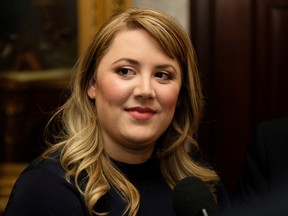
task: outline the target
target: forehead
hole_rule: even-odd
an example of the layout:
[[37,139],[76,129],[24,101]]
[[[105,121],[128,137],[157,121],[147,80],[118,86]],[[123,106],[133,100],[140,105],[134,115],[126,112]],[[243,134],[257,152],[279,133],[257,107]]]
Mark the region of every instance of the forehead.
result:
[[[129,29],[125,28],[116,33],[110,47],[115,48],[116,46],[119,47],[119,46],[129,48],[133,48],[135,49],[142,46],[142,44],[145,44],[147,46],[149,43],[149,48],[154,47],[160,50],[162,50],[162,49],[158,43],[148,32],[143,29]],[[129,47],[127,46],[129,45],[133,45],[135,46]]]
[[[113,56],[130,55],[126,57],[144,58],[144,56],[146,60],[150,58],[155,61],[157,60],[161,61],[162,60],[175,62],[173,63],[178,64],[178,61],[174,58],[169,57],[160,45],[156,39],[151,36],[148,32],[143,29],[123,29],[116,34],[105,55],[103,56],[105,57],[113,55]],[[149,54],[149,57],[144,55]]]

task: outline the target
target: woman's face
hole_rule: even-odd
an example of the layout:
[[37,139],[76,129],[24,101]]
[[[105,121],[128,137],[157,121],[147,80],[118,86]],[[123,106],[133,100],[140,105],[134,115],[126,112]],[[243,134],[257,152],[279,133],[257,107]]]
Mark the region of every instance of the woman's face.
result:
[[181,73],[180,66],[177,60],[169,57],[165,54],[156,41],[148,33],[143,30],[122,30],[117,34],[108,50],[101,60],[96,71],[96,78],[90,80],[88,91],[88,95],[91,99],[95,99],[98,118],[102,128],[104,143],[104,147],[109,156],[117,160],[128,163],[141,163],[151,156],[156,141],[167,128],[171,122],[174,114],[181,85]]

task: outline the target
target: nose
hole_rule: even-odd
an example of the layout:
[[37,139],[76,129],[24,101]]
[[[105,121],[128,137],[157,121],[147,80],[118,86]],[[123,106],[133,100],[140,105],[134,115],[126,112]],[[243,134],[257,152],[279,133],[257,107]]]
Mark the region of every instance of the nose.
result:
[[153,80],[147,75],[141,75],[143,76],[139,76],[139,80],[138,78],[137,81],[136,85],[134,89],[134,95],[136,98],[145,99],[151,99],[155,97],[155,90],[153,86]]

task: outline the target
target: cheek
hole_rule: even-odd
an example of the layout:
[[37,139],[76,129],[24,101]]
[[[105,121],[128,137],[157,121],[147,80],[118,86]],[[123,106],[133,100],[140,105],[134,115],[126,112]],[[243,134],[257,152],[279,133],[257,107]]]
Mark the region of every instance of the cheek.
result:
[[161,103],[168,109],[172,111],[173,109],[173,112],[177,104],[179,93],[179,89],[177,88],[173,89],[169,90],[171,91],[163,91],[161,95],[163,95],[159,98],[161,98]]
[[100,83],[102,84],[98,86],[98,94],[102,99],[102,101],[111,104],[116,104],[121,103],[126,100],[129,95],[129,92],[127,88],[127,85],[115,82],[110,82],[112,81],[106,82],[103,80],[104,81]]

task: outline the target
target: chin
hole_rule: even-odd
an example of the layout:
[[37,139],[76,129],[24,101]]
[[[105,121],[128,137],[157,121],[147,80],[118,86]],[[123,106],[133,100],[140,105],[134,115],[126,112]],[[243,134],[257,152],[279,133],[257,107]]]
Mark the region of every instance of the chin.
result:
[[156,139],[155,138],[147,137],[140,137],[138,136],[133,138],[131,137],[128,139],[127,139],[129,143],[131,143],[134,147],[135,145],[138,146],[146,146],[153,145],[153,147],[156,142]]

